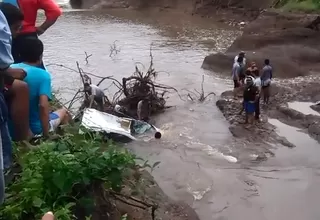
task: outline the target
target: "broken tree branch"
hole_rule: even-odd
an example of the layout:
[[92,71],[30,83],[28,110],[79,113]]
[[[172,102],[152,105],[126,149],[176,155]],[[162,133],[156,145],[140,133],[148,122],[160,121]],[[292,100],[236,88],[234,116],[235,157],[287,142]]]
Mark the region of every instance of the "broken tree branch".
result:
[[91,54],[88,55],[86,51],[85,54],[85,60],[87,65],[89,62],[89,60],[88,59],[93,55]]

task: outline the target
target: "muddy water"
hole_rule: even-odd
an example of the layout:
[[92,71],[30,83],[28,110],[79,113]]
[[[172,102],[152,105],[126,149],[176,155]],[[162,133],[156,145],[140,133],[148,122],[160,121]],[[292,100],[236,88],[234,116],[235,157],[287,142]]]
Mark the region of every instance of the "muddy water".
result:
[[308,102],[290,102],[292,103],[288,103],[289,108],[291,108],[302,113],[306,115],[310,114],[313,115],[318,115],[318,116],[320,115],[317,111],[313,110],[310,106],[314,105],[316,103]]
[[[305,189],[314,190],[305,184],[310,174],[302,169],[298,172],[305,174],[294,183],[286,182],[276,179],[271,183],[260,177],[267,171],[278,169],[282,172],[270,172],[274,175],[295,176],[294,172],[288,171],[285,165],[278,164],[278,160],[264,164],[251,163],[250,159],[239,160],[239,158],[250,158],[251,151],[246,150],[246,144],[234,141],[228,129],[228,124],[216,107],[214,97],[201,104],[192,103],[181,100],[177,94],[173,93],[169,95],[168,104],[177,106],[156,118],[157,124],[164,132],[163,138],[159,140],[142,141],[126,145],[139,155],[153,162],[161,161],[160,165],[153,173],[156,180],[165,192],[173,198],[185,201],[195,208],[202,220],[265,219],[269,220],[296,219],[315,219],[306,215],[302,218],[296,218],[297,204],[287,203],[298,190],[302,195]],[[214,92],[218,94],[231,87],[231,83],[217,77],[213,74],[206,72],[200,68],[204,56],[211,52],[222,50],[227,47],[239,32],[215,25],[210,21],[200,20],[196,18],[188,18],[181,14],[174,17],[172,15],[114,11],[109,14],[94,14],[88,11],[72,11],[68,10],[55,26],[42,37],[46,47],[45,56],[46,63],[54,63],[76,68],[75,62],[79,61],[81,66],[87,71],[104,76],[111,75],[119,79],[132,73],[136,62],[142,62],[147,68],[150,60],[149,51],[151,43],[155,67],[159,72],[159,82],[176,87],[185,99],[184,89],[192,90],[200,87],[202,74],[205,76],[204,89],[208,92]],[[80,82],[77,73],[53,66],[48,66],[53,76],[54,87],[60,91],[67,100],[79,86]],[[119,52],[115,55],[110,57],[110,47],[115,41]],[[313,206],[302,207],[306,212],[320,216],[313,212]],[[84,54],[85,51],[92,56],[86,65]],[[283,210],[296,209],[291,212],[284,219]],[[300,188],[287,187],[286,184],[297,184]],[[278,168],[273,168],[273,163],[277,164]],[[282,207],[281,212],[274,211]],[[106,83],[105,88],[110,84]]]

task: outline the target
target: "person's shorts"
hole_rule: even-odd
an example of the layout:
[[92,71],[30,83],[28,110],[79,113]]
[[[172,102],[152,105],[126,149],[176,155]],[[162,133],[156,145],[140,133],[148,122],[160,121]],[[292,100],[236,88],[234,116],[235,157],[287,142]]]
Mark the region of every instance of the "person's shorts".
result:
[[245,112],[250,114],[255,112],[255,108],[256,106],[255,102],[244,102],[244,106]]
[[239,88],[240,87],[240,83],[236,80],[232,80],[234,81],[234,88]]
[[49,131],[52,132],[56,130],[61,123],[61,120],[58,114],[54,112],[51,112],[49,115],[49,124],[50,126]]

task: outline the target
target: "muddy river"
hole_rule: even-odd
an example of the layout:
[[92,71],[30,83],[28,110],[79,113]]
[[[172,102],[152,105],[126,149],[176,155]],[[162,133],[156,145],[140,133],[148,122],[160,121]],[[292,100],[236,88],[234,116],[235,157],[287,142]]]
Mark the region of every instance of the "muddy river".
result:
[[[156,118],[157,124],[164,132],[162,140],[147,140],[128,144],[127,147],[151,162],[161,161],[161,165],[152,173],[163,190],[172,198],[182,200],[194,207],[202,220],[265,220],[303,220],[320,220],[320,210],[318,204],[320,192],[317,188],[320,182],[319,157],[320,146],[295,128],[286,126],[277,121],[273,121],[283,136],[295,137],[290,140],[300,149],[274,148],[275,156],[263,162],[256,162],[252,149],[247,149],[246,144],[235,140],[229,132],[228,124],[215,105],[216,97],[212,97],[202,104],[191,103],[181,100],[177,94],[171,93],[167,104],[177,106]],[[185,89],[193,90],[200,87],[203,74],[205,78],[204,87],[206,92],[214,92],[218,94],[232,87],[231,82],[211,72],[206,72],[200,68],[204,57],[209,53],[226,49],[239,33],[235,30],[214,24],[210,21],[184,17],[180,15],[172,16],[124,11],[99,14],[88,11],[75,11],[67,9],[57,24],[41,37],[45,45],[45,62],[60,64],[75,68],[77,60],[85,70],[103,76],[112,75],[116,78],[120,79],[133,73],[135,62],[142,62],[147,68],[150,62],[149,51],[151,43],[155,67],[159,72],[159,82],[178,88],[182,96],[186,95]],[[54,86],[67,100],[81,84],[77,73],[56,66],[49,66],[53,79]],[[115,42],[119,52],[110,58],[110,46]],[[85,52],[92,55],[87,66],[85,60]]]

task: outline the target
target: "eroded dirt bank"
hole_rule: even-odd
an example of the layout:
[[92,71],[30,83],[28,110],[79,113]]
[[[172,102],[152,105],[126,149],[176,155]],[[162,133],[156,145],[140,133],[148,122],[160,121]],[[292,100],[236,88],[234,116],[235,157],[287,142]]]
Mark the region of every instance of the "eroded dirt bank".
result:
[[320,33],[316,26],[309,25],[316,20],[317,15],[297,14],[293,14],[274,11],[267,11],[262,13],[259,17],[244,28],[242,36],[237,38],[225,53],[214,54],[207,56],[204,60],[202,67],[206,69],[211,69],[221,71],[230,75],[231,62],[236,53],[242,50],[245,51],[249,62],[254,60],[260,67],[265,58],[270,58],[275,71],[275,77],[289,78],[308,75],[313,72],[318,71],[320,67],[319,63],[320,59],[320,47],[318,43],[320,37]]
[[103,5],[106,7],[120,7],[124,8],[128,7],[145,8],[150,7],[169,8],[173,8],[187,11],[191,10],[194,12],[199,9],[204,10],[206,7],[208,13],[212,8],[244,8],[253,10],[267,8],[273,5],[274,0],[263,0],[259,1],[249,0],[235,0],[225,1],[221,0],[216,1],[210,0],[85,0],[87,1],[81,0],[70,0],[73,5],[81,6],[83,8],[88,8],[98,4]]
[[[271,149],[274,144],[280,144],[290,148],[295,147],[295,145],[291,143],[284,137],[280,136],[276,131],[276,127],[269,123],[269,119],[276,119],[283,123],[297,128],[311,137],[320,142],[320,122],[319,105],[315,104],[320,99],[319,92],[320,84],[319,82],[320,76],[313,76],[306,78],[301,77],[288,80],[276,80],[272,86],[272,98],[271,103],[267,106],[262,105],[261,109],[262,113],[262,122],[256,122],[251,128],[246,128],[244,121],[244,115],[238,115],[242,105],[241,100],[234,100],[232,91],[227,91],[222,93],[221,97],[216,103],[218,107],[230,123],[230,132],[236,137],[240,139],[244,139],[251,143],[256,143],[265,145],[266,149]],[[271,153],[266,150],[265,153]]]

